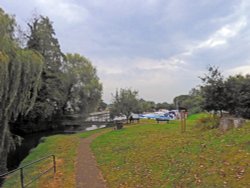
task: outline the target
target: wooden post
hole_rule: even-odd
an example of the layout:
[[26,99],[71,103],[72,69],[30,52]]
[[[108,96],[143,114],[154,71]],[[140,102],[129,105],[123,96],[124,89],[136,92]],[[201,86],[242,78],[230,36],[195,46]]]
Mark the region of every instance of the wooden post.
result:
[[180,112],[181,122],[181,132],[185,132],[186,130],[186,111],[185,110],[181,110]]
[[183,112],[184,116],[184,133],[186,130],[186,119],[187,117],[186,118],[186,114],[187,116],[186,111]]
[[21,184],[21,188],[22,188],[26,187],[24,185],[24,181],[23,168],[20,168],[20,176]]
[[182,111],[180,111],[180,115],[181,125],[181,132],[183,132],[183,118]]

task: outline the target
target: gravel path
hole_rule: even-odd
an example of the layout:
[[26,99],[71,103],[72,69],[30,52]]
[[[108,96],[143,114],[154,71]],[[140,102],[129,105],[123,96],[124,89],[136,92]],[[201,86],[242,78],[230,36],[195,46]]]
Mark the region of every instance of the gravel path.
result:
[[78,150],[77,163],[76,172],[76,176],[77,188],[106,188],[105,182],[101,173],[100,169],[98,168],[96,160],[90,148],[90,145],[93,140],[97,137],[104,133],[100,133],[92,135],[90,137],[82,139]]

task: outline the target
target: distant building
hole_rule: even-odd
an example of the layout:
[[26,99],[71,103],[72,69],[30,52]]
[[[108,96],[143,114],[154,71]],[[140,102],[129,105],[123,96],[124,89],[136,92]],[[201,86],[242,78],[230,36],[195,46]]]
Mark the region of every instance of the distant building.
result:
[[170,110],[164,109],[159,109],[158,112],[168,113],[169,111]]
[[111,120],[110,115],[110,111],[108,110],[104,110],[106,111],[96,112],[90,113],[88,119],[87,117],[86,121],[92,121],[103,122],[107,122]]

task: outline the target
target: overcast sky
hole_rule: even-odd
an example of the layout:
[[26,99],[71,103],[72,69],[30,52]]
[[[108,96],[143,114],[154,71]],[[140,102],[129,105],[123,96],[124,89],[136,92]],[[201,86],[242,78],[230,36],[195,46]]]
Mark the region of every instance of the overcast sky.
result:
[[23,1],[17,0],[0,0],[0,6],[8,13],[16,16],[17,22],[24,28],[34,13],[48,16],[52,21],[63,52],[79,53],[89,58],[97,69],[99,76],[104,88],[103,97],[106,102],[111,102],[111,94],[118,88],[131,88],[139,91],[140,97],[157,102],[172,102],[173,97],[182,94],[187,94],[190,89],[201,83],[198,77],[204,74],[208,65],[218,65],[225,75],[240,73],[245,74],[250,72],[250,26],[248,22],[250,18],[250,0],[244,0],[119,0],[27,0]]

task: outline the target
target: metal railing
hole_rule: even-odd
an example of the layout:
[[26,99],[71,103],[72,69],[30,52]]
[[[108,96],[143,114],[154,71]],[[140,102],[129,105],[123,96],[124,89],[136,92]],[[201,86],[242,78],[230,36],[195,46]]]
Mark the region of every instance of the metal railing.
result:
[[[4,180],[4,177],[8,176],[8,175],[20,170],[20,176],[21,188],[25,188],[26,187],[38,179],[43,175],[47,173],[51,170],[53,169],[54,175],[56,172],[56,166],[55,155],[49,155],[32,162],[18,168],[1,175],[0,174],[0,178],[3,178]],[[28,167],[39,162],[49,158],[52,157],[53,159],[53,166],[47,169],[38,175],[34,177],[29,182],[25,184],[24,179],[24,168]]]

